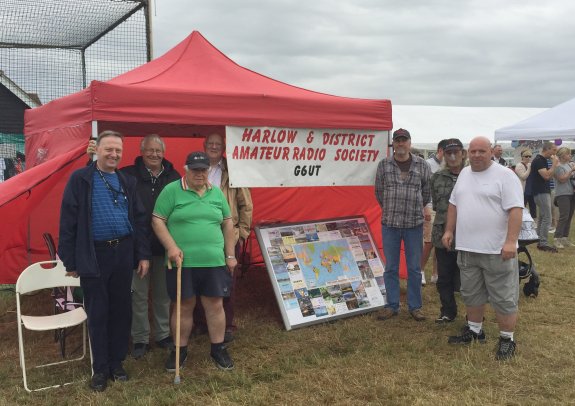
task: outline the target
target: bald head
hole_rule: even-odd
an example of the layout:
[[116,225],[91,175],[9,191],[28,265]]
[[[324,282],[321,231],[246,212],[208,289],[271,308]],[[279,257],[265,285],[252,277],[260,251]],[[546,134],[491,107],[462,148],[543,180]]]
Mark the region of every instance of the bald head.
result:
[[477,172],[483,171],[487,169],[492,164],[491,157],[491,143],[489,139],[485,137],[481,136],[472,139],[469,145],[468,153],[470,164],[472,171]]
[[478,137],[473,138],[470,143],[470,148],[472,144],[478,145],[491,149],[491,141],[486,137],[482,136],[478,136]]

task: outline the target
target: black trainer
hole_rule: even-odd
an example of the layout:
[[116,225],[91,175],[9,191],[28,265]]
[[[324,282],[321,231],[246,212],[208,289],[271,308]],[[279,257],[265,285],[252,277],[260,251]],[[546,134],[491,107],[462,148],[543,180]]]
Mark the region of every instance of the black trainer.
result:
[[104,373],[95,373],[91,378],[89,386],[92,390],[100,392],[104,392],[107,387],[108,376]]
[[469,344],[475,341],[481,343],[485,343],[486,339],[484,331],[482,330],[478,333],[473,332],[466,324],[462,329],[460,335],[450,336],[448,338],[448,344]]
[[435,319],[435,323],[438,324],[445,324],[453,322],[455,319],[455,317],[452,318],[442,314],[441,314]]
[[135,359],[139,359],[143,357],[148,351],[150,346],[146,343],[135,343],[133,346],[131,356]]
[[160,348],[169,349],[173,348],[174,346],[174,342],[171,336],[168,336],[161,340],[155,342],[156,346]]
[[509,338],[500,337],[499,340],[498,349],[496,355],[496,359],[504,361],[509,359],[513,357],[515,352],[516,347],[516,343]]
[[109,369],[111,370],[110,371],[110,379],[113,381],[118,381],[123,382],[128,381],[129,378],[127,373],[124,368],[120,365]]
[[[165,364],[165,368],[167,372],[174,372],[176,369],[176,351],[174,347],[170,352],[168,359],[167,359]],[[180,361],[179,365],[180,369],[182,369],[187,358],[187,347],[184,351],[182,347],[180,350]]]
[[234,368],[234,364],[226,349],[224,345],[222,345],[216,350],[211,352],[210,354],[216,365],[219,369],[226,370],[230,370]]
[[224,340],[223,343],[227,345],[228,345],[234,341],[234,336],[232,331],[226,331],[224,336]]
[[558,253],[558,251],[556,247],[550,245],[542,244],[538,244],[537,247],[537,249],[545,252]]

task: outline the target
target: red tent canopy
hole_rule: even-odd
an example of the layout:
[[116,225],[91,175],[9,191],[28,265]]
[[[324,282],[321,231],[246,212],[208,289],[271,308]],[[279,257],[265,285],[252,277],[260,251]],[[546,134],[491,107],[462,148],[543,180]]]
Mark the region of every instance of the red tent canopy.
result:
[[[390,100],[371,100],[340,97],[315,92],[285,84],[239,66],[214,47],[198,32],[193,32],[190,36],[159,58],[106,82],[93,81],[89,88],[27,111],[25,115],[26,153],[27,167],[45,168],[55,158],[73,160],[61,157],[68,151],[83,151],[92,133],[110,129],[122,132],[127,136],[139,137],[155,132],[166,138],[168,159],[181,169],[186,153],[201,148],[200,142],[190,139],[204,136],[216,131],[224,133],[226,125],[377,130],[389,131],[392,127]],[[371,187],[322,187],[318,188],[285,188],[253,189],[255,223],[265,220],[297,221],[362,214],[367,216],[380,246],[379,211]],[[20,235],[14,235],[2,225],[2,234],[7,235],[11,245],[24,247],[27,252],[42,250],[41,232],[49,231],[56,235],[61,186],[47,195],[48,203],[28,203],[27,213],[31,213],[28,240]],[[6,246],[0,239],[0,256],[4,263],[0,275],[0,283],[10,283],[17,268],[21,270],[21,264],[11,260],[4,261]],[[138,151],[137,142],[127,142],[123,165],[129,165]],[[19,193],[30,189],[30,183],[12,182],[9,189]],[[63,183],[69,174],[60,170],[52,181]],[[0,201],[0,217],[8,214]],[[26,224],[29,217],[20,218],[20,224]],[[34,173],[45,175],[46,169]],[[45,212],[53,213],[46,218]]]
[[88,89],[51,102],[44,106],[26,111],[25,127],[27,164],[31,166],[60,153],[59,149],[52,150],[53,145],[69,145],[69,140],[63,141],[59,137],[68,137],[79,142],[86,142],[75,137],[79,131],[90,135],[92,121],[98,121],[98,131],[111,128],[131,134],[159,133],[163,136],[177,136],[204,135],[205,126],[269,126],[299,128],[326,128],[388,130],[392,128],[390,100],[370,100],[339,97],[315,92],[285,84],[252,71],[238,65],[213,46],[198,32],[193,32],[190,36],[159,58],[106,82],[93,81]]

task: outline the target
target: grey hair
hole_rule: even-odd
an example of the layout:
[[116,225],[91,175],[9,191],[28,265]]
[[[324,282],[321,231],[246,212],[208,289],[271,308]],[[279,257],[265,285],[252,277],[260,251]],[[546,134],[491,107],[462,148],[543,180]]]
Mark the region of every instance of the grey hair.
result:
[[145,144],[149,141],[153,141],[159,143],[161,146],[163,151],[165,152],[165,144],[161,137],[159,135],[155,134],[149,134],[144,137],[141,141],[140,146],[140,151],[143,152],[145,148]]

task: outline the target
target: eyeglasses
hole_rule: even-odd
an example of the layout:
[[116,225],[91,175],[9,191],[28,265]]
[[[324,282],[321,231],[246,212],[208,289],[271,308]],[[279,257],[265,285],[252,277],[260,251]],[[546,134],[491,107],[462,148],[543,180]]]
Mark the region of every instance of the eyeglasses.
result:
[[157,155],[161,155],[165,152],[163,150],[157,149],[144,149],[144,152],[149,155],[155,154]]
[[530,158],[533,156],[531,155],[524,155],[521,157],[526,158]]

